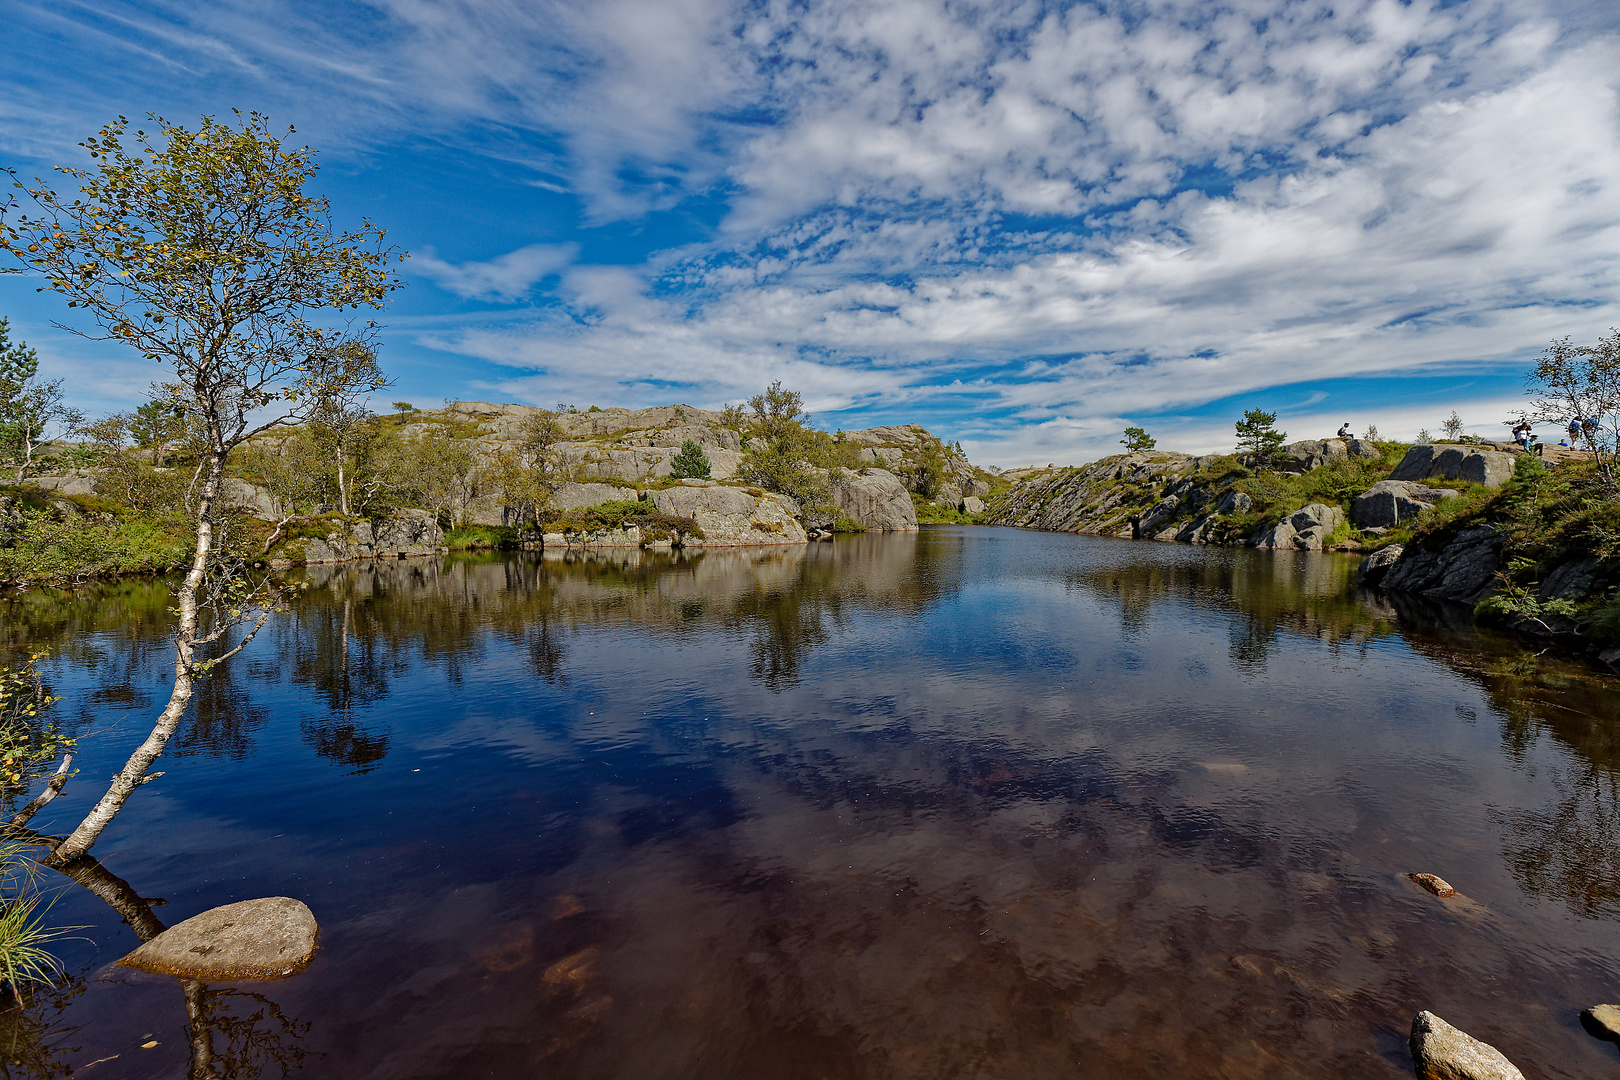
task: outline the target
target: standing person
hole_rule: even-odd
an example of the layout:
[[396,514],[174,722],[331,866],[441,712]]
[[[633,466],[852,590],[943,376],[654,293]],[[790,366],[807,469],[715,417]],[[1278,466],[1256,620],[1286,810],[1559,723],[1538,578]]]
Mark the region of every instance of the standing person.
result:
[[1587,441],[1589,448],[1596,450],[1596,444],[1595,440],[1597,432],[1597,423],[1596,418],[1590,417],[1583,417],[1580,421],[1582,431]]
[[1580,416],[1576,415],[1569,423],[1567,428],[1570,444],[1574,447],[1578,447],[1583,428],[1582,420]]

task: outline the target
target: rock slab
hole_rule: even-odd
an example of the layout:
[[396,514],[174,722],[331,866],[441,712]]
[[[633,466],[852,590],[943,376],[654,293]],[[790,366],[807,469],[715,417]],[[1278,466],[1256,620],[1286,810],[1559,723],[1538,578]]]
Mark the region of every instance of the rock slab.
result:
[[118,961],[119,965],[170,976],[203,981],[231,981],[243,979],[283,979],[306,969],[317,950],[319,927],[312,913],[303,902],[287,897],[270,897],[239,902],[210,909],[182,922],[155,937]]
[[1423,1011],[1414,1018],[1409,1043],[1415,1074],[1421,1080],[1524,1080],[1523,1074],[1497,1049],[1462,1032],[1431,1012]]

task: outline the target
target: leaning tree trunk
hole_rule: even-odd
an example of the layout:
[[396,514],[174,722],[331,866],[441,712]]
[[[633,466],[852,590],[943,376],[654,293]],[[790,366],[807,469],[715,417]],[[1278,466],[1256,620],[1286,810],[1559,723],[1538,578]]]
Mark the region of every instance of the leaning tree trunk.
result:
[[222,486],[225,454],[221,448],[210,452],[208,474],[199,496],[195,554],[177,596],[178,617],[174,682],[169,702],[148,736],[113,777],[106,793],[70,835],[52,851],[46,862],[57,867],[87,853],[133,792],[147,780],[147,771],[160,756],[181,722],[194,690],[193,661],[198,632],[198,594],[206,577],[213,546],[212,510]]

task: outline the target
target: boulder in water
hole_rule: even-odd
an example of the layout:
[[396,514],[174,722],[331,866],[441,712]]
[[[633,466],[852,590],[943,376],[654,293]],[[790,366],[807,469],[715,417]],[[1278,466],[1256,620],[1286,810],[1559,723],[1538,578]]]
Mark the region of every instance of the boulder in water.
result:
[[307,968],[317,949],[319,928],[308,906],[289,897],[270,897],[223,905],[198,914],[161,933],[118,961],[119,965],[176,977],[204,981],[225,981],[286,978]]
[[1582,1011],[1581,1022],[1584,1029],[1594,1037],[1620,1043],[1620,1007],[1613,1004],[1599,1004]]

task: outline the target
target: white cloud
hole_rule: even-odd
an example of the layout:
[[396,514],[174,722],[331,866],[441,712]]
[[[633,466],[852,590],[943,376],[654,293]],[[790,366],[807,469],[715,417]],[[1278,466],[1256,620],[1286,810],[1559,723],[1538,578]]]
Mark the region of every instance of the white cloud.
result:
[[441,287],[463,298],[480,299],[516,300],[528,294],[535,285],[547,276],[561,272],[577,256],[578,246],[574,244],[534,244],[510,252],[489,261],[452,264],[438,258],[431,249],[414,254],[409,265],[413,271],[432,280]]

